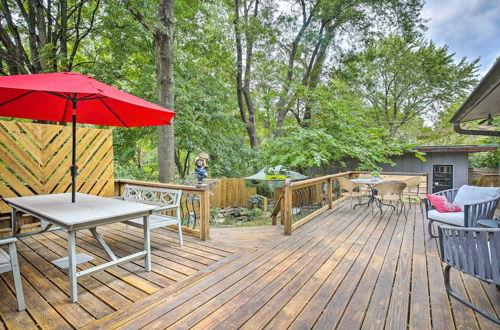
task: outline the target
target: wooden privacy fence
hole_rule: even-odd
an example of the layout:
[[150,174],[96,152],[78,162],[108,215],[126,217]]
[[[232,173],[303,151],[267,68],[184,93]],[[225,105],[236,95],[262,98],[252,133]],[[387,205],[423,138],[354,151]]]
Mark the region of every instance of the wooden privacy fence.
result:
[[[340,197],[340,194],[337,181],[338,177],[356,178],[366,176],[367,178],[371,177],[371,172],[355,171],[348,171],[290,183],[285,183],[280,197],[277,198],[275,209],[272,214],[273,224],[276,224],[276,216],[280,213],[285,235],[291,235],[292,231],[303,225],[327,210],[346,199],[346,197]],[[381,172],[381,179],[388,180],[403,181],[408,178],[416,176],[421,176],[419,191],[423,196],[427,191],[428,173]],[[295,216],[298,212],[302,212],[306,214],[303,218]]]
[[245,178],[225,178],[212,181],[213,187],[211,190],[212,195],[210,205],[213,208],[238,207],[246,207],[248,208],[252,206],[250,201],[252,196],[257,194],[257,187],[247,187]]
[[208,186],[191,186],[159,183],[122,179],[117,179],[114,184],[115,195],[119,196],[123,194],[123,189],[126,184],[137,185],[145,187],[152,187],[170,189],[182,190],[181,206],[182,226],[183,231],[194,235],[198,237],[202,240],[206,240],[210,238],[210,229],[209,225],[210,217],[210,192]]
[[[9,197],[59,193],[71,191],[71,177],[69,169],[71,162],[72,140],[72,132],[69,126],[0,121],[0,219],[4,220],[0,225],[6,231],[10,230],[9,226],[10,208],[1,199]],[[108,130],[84,128],[77,128],[77,164],[79,168],[79,175],[77,179],[77,191],[84,193],[108,197],[113,195],[113,183],[114,179],[113,162],[112,131]],[[22,230],[24,224],[32,221],[26,218],[20,221]]]

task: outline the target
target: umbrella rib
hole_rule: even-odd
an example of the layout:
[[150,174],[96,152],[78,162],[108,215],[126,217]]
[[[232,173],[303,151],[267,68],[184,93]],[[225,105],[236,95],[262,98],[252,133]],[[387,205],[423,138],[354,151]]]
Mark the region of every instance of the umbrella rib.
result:
[[36,90],[31,90],[23,94],[13,98],[0,104],[0,106],[3,106],[14,101],[16,101],[16,100],[28,95],[34,92]]
[[111,108],[111,107],[104,102],[103,99],[99,98],[99,101],[105,105],[105,106],[116,118],[117,119],[125,126],[123,127],[129,127],[121,118],[117,116],[117,115]]
[[73,99],[71,97],[61,94],[54,92],[46,91],[42,91],[42,92],[55,96],[63,98],[67,100],[73,101]]

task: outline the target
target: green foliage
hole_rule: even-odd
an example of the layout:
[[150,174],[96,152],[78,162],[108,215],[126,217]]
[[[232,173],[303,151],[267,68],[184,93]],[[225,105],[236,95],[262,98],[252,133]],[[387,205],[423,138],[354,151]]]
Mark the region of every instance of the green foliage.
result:
[[314,115],[312,120],[307,127],[288,126],[284,130],[282,137],[269,140],[263,145],[260,155],[262,162],[272,166],[280,164],[303,170],[309,167],[333,164],[345,166],[345,159],[355,159],[359,161],[359,169],[378,169],[382,163],[393,164],[389,156],[401,154],[401,146],[371,121],[363,104],[357,99],[346,92],[346,86],[337,81],[332,81],[330,86],[316,88],[312,91],[304,92],[315,97],[316,101],[312,110]]
[[464,57],[457,64],[453,59],[453,54],[449,53],[447,46],[439,47],[432,42],[419,38],[408,39],[397,35],[393,35],[384,39],[371,41],[367,49],[360,53],[351,57],[341,71],[344,78],[351,83],[353,93],[360,95],[371,109],[371,116],[381,126],[385,127],[392,136],[396,136],[409,121],[422,119],[435,120],[440,113],[456,101],[465,96],[476,82],[477,59],[469,63]]
[[469,155],[469,167],[474,168],[484,168],[499,169],[500,165],[500,151],[498,150],[494,152],[492,151],[488,152],[476,153]]
[[246,214],[248,221],[252,221],[256,220],[260,215],[261,217],[262,211],[258,208],[254,208],[250,209],[246,208],[242,208],[243,213]]
[[[211,177],[243,177],[266,165],[287,165],[302,171],[312,166],[344,165],[347,159],[358,160],[359,169],[375,170],[409,146],[427,141],[431,144],[475,141],[490,142],[456,135],[447,121],[475,80],[476,61],[468,62],[464,59],[456,63],[446,47],[437,47],[433,42],[422,39],[423,21],[420,15],[423,4],[422,0],[406,0],[312,1],[278,0],[260,1],[257,16],[249,15],[248,24],[242,24],[243,45],[247,45],[247,38],[253,38],[252,64],[242,70],[249,73],[249,96],[254,103],[258,139],[261,143],[260,149],[250,150],[247,129],[240,117],[235,87],[236,63],[233,1],[176,0],[174,25],[175,135],[175,160],[179,181],[192,179],[194,158],[202,151],[210,155],[208,172]],[[157,101],[156,55],[153,35],[157,27],[158,2],[151,0],[108,0],[101,3],[97,14],[95,27],[79,47],[75,58],[76,70],[151,102]],[[157,131],[155,127],[139,128],[113,128],[116,177],[155,181],[157,177]],[[471,164],[491,165],[499,159],[498,154],[471,157]],[[287,113],[281,134],[277,134],[277,114],[280,110]],[[95,1],[89,1],[83,12],[84,23],[88,22]],[[266,182],[257,185],[258,195],[272,195]],[[311,22],[298,38],[304,19],[303,14],[311,16]],[[52,45],[48,44],[41,51],[41,58],[51,56]],[[250,13],[256,2],[244,2]],[[296,39],[295,55],[289,58]],[[437,121],[433,127],[427,127],[430,120]],[[423,154],[416,152],[416,157],[423,159]],[[69,26],[72,30],[76,23],[72,21]]]

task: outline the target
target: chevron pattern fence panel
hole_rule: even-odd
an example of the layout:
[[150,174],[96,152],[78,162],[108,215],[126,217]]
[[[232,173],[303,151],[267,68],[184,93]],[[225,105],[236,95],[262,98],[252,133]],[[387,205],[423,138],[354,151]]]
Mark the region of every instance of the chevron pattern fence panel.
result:
[[[0,198],[44,194],[61,193],[71,191],[71,177],[69,169],[71,162],[72,140],[71,126],[26,123],[7,121],[0,121]],[[110,130],[83,128],[77,128],[77,162],[79,174],[77,178],[77,192],[109,197],[113,196],[114,184],[112,134]],[[0,214],[10,212],[10,208],[0,199]]]

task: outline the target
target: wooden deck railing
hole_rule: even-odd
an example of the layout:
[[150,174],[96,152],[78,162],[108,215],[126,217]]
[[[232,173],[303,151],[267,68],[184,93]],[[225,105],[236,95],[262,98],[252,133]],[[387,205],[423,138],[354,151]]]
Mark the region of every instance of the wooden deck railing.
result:
[[[346,197],[341,197],[336,179],[340,177],[356,178],[362,175],[371,176],[371,172],[365,171],[348,171],[290,183],[285,183],[281,194],[272,214],[273,224],[276,224],[276,216],[280,213],[285,235],[290,235],[293,231],[332,207],[346,199]],[[397,180],[403,180],[413,176],[422,176],[419,192],[425,194],[428,189],[428,173],[381,172],[382,179]],[[305,209],[314,210],[302,217],[293,215],[297,212],[306,213],[302,211]]]
[[[280,208],[281,210],[281,219],[284,229],[284,235],[291,235],[292,231],[303,225],[315,217],[327,210],[332,208],[336,204],[345,199],[345,197],[339,197],[338,194],[334,194],[336,178],[341,177],[349,177],[352,172],[344,172],[335,174],[323,176],[306,180],[283,184],[283,189]],[[314,211],[301,218],[294,221],[294,205],[298,211],[300,205],[300,211],[307,208]]]
[[207,186],[192,186],[160,183],[122,179],[117,179],[115,182],[115,196],[122,195],[124,186],[126,184],[137,185],[147,187],[153,187],[169,189],[177,189],[182,190],[183,194],[181,202],[181,212],[183,220],[182,230],[198,237],[202,240],[208,240],[210,237],[210,229],[209,225],[210,215],[210,202],[209,197],[210,191]]

